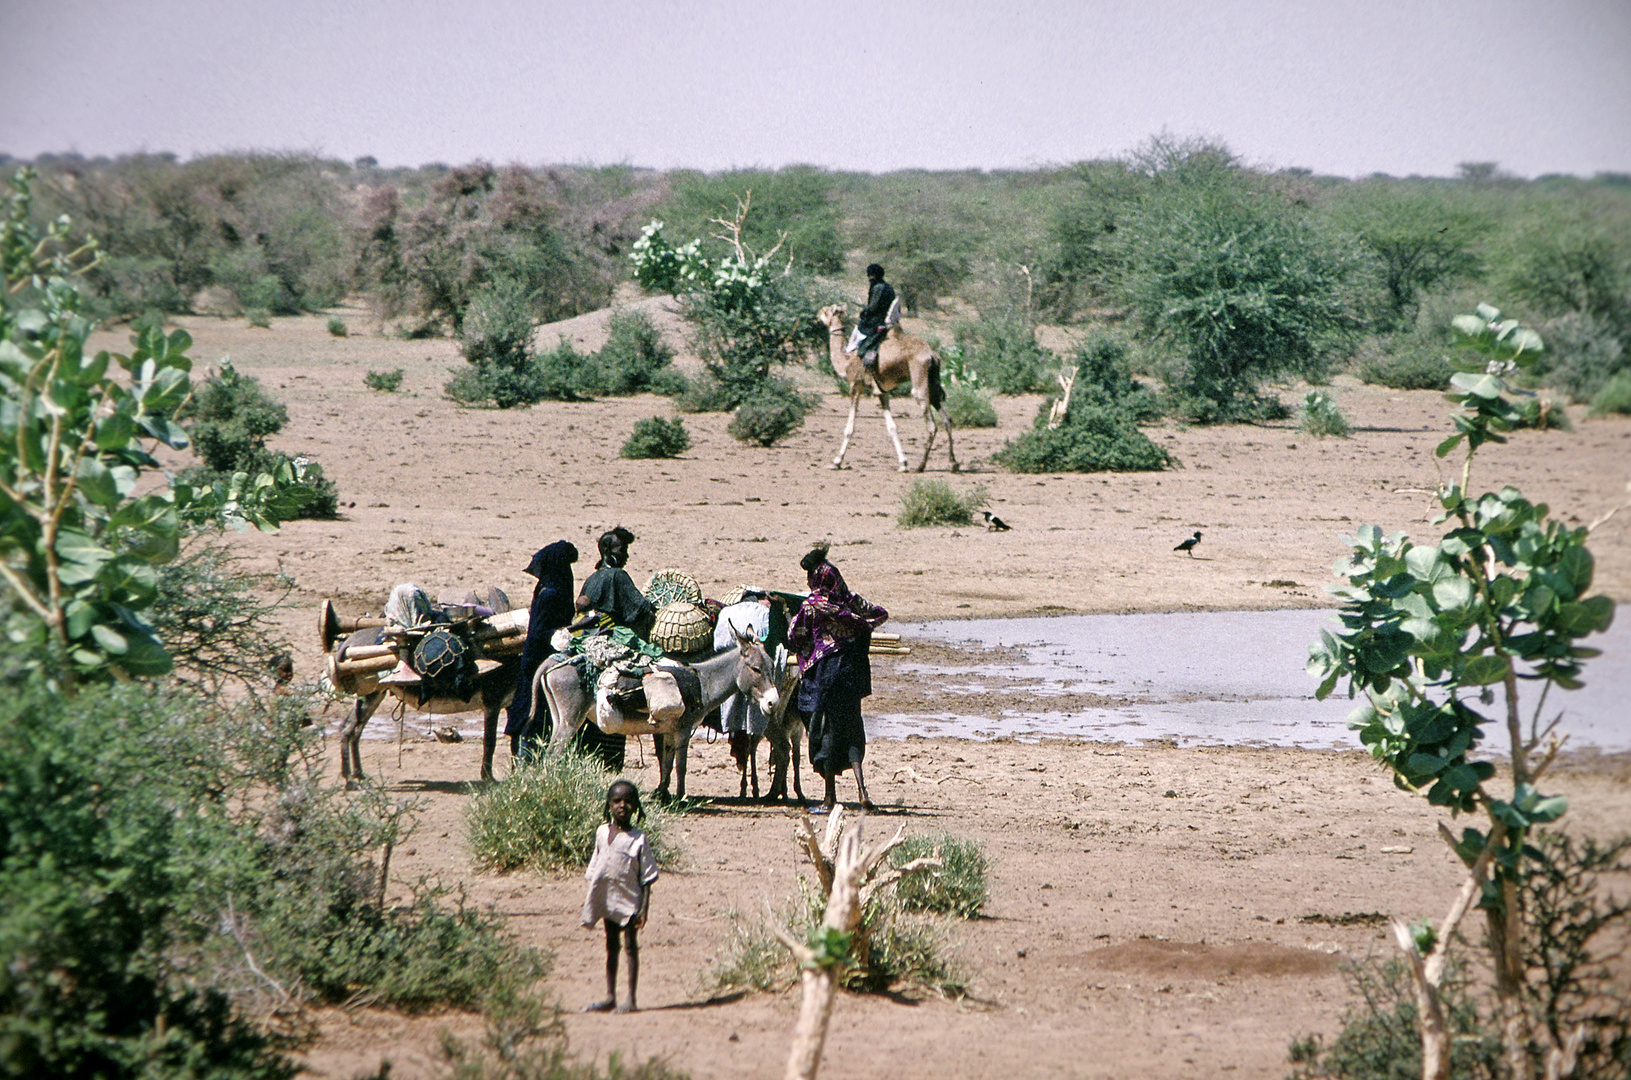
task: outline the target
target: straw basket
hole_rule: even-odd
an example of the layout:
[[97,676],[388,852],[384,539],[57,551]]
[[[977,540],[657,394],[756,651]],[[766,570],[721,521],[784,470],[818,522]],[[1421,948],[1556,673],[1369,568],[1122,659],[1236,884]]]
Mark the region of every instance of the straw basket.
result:
[[712,649],[714,627],[705,610],[695,602],[680,601],[665,605],[658,611],[650,638],[655,645],[669,653],[691,653]]

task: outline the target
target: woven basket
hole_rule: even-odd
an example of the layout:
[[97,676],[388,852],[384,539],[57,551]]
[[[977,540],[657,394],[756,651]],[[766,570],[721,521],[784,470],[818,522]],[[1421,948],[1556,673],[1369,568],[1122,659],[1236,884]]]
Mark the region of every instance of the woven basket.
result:
[[748,591],[763,592],[759,587],[747,584],[735,584],[721,598],[722,605],[727,607],[740,602]]
[[699,584],[693,577],[677,569],[665,568],[655,572],[645,590],[646,598],[658,609],[677,602],[700,604],[703,598]]
[[705,610],[696,603],[681,601],[664,605],[657,613],[650,641],[668,653],[689,653],[711,650],[714,633],[713,625]]

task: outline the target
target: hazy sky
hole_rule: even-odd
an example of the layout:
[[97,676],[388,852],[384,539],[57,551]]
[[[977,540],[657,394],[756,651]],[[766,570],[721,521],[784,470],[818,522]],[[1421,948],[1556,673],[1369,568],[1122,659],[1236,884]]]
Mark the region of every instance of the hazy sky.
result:
[[463,0],[0,0],[0,150],[23,158],[50,151],[113,155],[141,150],[194,154],[249,149],[310,151],[347,160],[370,154],[389,166],[472,160],[720,168],[801,163],[856,170],[1024,167],[1121,154],[1157,131],[1220,136],[1251,163],[1337,174],[1453,174],[1457,162],[1494,160],[1515,174],[1631,172],[1631,0],[1336,2],[1233,0],[995,3],[913,0],[816,3]]

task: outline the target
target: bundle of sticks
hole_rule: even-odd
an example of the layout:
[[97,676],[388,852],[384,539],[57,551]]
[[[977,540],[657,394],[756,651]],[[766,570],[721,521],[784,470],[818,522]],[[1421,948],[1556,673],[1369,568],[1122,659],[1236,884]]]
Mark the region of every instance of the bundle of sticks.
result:
[[902,643],[901,635],[887,632],[876,631],[872,634],[869,650],[869,655],[888,655],[899,656],[910,655],[911,649]]

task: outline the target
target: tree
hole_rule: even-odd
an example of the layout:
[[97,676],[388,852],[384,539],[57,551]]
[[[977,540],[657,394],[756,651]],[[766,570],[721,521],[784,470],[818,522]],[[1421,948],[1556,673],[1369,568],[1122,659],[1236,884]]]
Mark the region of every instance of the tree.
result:
[[1419,294],[1433,287],[1478,275],[1481,263],[1475,246],[1491,230],[1489,219],[1466,205],[1455,192],[1383,181],[1366,181],[1346,187],[1333,209],[1333,219],[1341,227],[1357,235],[1379,259],[1386,303],[1382,328],[1392,330],[1409,326],[1416,314]]
[[62,217],[42,232],[31,223],[32,171],[24,169],[11,178],[8,214],[0,226],[3,290],[0,299],[0,571],[10,590],[7,635],[66,681],[89,675],[154,675],[169,670],[170,659],[140,613],[157,595],[156,567],[174,558],[186,529],[210,523],[271,528],[305,499],[304,466],[285,462],[274,475],[238,473],[207,487],[178,484],[142,493],[141,474],[159,465],[142,440],[182,449],[189,441],[174,417],[191,395],[189,335],[149,327],[136,336],[131,355],[84,351],[93,325],[77,311],[82,299],[75,282],[100,256],[92,243],[70,246],[71,222]]
[[1142,337],[1175,350],[1180,362],[1171,384],[1195,421],[1250,418],[1262,410],[1257,385],[1267,377],[1321,374],[1331,353],[1359,327],[1348,290],[1362,262],[1353,242],[1323,231],[1282,199],[1255,190],[1227,148],[1208,143],[1179,143],[1157,138],[1134,159],[1151,184],[1121,226],[1124,265],[1118,291],[1137,316]]
[[[1567,1053],[1541,1029],[1527,1024],[1523,1009],[1525,916],[1520,889],[1525,862],[1540,856],[1529,840],[1532,828],[1557,820],[1567,809],[1563,797],[1544,795],[1538,786],[1562,744],[1543,712],[1549,692],[1579,687],[1583,661],[1598,653],[1576,642],[1610,626],[1614,604],[1604,595],[1589,596],[1594,567],[1586,528],[1566,528],[1511,486],[1472,497],[1467,492],[1473,456],[1484,443],[1505,441],[1504,433],[1536,421],[1534,399],[1521,406],[1506,396],[1506,375],[1533,362],[1543,350],[1539,335],[1481,304],[1477,314],[1457,317],[1453,324],[1463,349],[1449,397],[1463,409],[1454,418],[1456,432],[1437,447],[1440,458],[1466,443],[1461,479],[1440,489],[1438,523],[1454,523],[1437,544],[1423,546],[1365,525],[1351,541],[1352,554],[1338,566],[1341,631],[1325,631],[1309,650],[1308,671],[1320,679],[1317,697],[1326,698],[1343,678],[1366,699],[1349,721],[1375,757],[1393,771],[1397,787],[1424,793],[1431,804],[1459,814],[1482,814],[1487,827],[1441,832],[1468,869],[1467,881],[1440,927],[1394,925],[1414,977],[1426,1080],[1442,1080],[1450,1074],[1450,1034],[1439,995],[1456,926],[1476,902],[1487,918],[1507,1062],[1513,1077],[1530,1076],[1529,1046],[1533,1041],[1557,1055]],[[1477,710],[1498,686],[1503,696],[1512,789],[1506,796],[1491,788],[1496,766],[1470,756],[1495,720]],[[1526,726],[1520,711],[1520,679],[1541,686]]]

